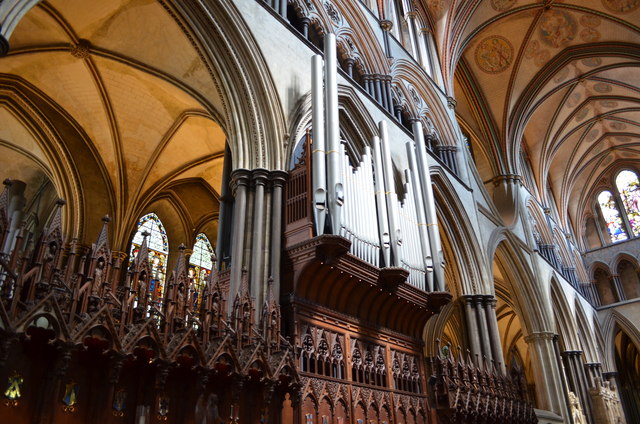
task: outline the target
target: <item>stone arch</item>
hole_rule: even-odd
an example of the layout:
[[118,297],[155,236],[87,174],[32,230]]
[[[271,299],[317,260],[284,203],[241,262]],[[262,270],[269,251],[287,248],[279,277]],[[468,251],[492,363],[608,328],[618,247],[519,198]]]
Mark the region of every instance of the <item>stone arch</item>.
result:
[[432,81],[424,77],[423,72],[413,61],[408,61],[403,59],[399,59],[394,62],[391,74],[394,80],[403,80],[408,82],[415,90],[418,95],[425,103],[418,112],[419,116],[424,116],[430,120],[437,129],[442,138],[441,143],[448,145],[454,145],[459,146],[462,135],[458,126],[454,124],[450,117],[450,112],[438,94],[438,89]]
[[589,273],[591,277],[599,296],[601,305],[607,305],[619,301],[618,296],[612,285],[613,282],[610,269],[607,265],[601,262],[595,262],[591,265]]
[[619,329],[620,331],[621,329],[640,350],[640,330],[637,329],[635,324],[619,312],[615,310],[611,310],[611,313],[607,314],[602,323],[602,332],[604,341],[603,364],[605,370],[616,370],[615,359],[615,337]]
[[575,317],[577,325],[578,336],[580,341],[581,349],[584,353],[584,358],[587,363],[596,363],[602,361],[598,352],[598,345],[596,341],[596,336],[593,327],[595,324],[593,321],[588,319],[581,301],[577,296],[575,302]]
[[551,279],[550,285],[551,291],[551,297],[557,333],[560,335],[560,339],[562,344],[563,350],[572,350],[570,351],[580,350],[580,340],[577,333],[577,327],[573,312],[566,297],[562,286],[554,275]]
[[[378,135],[378,128],[367,109],[360,99],[357,93],[352,87],[348,86],[338,85],[338,92],[339,114],[341,123],[346,120],[351,130],[363,144],[359,146],[352,146],[352,153],[357,152],[358,155],[362,154],[362,147],[370,144],[374,135]],[[292,141],[287,148],[286,157],[291,158],[296,148],[296,144],[306,136],[307,129],[311,127],[312,117],[312,104],[311,93],[307,93],[299,101],[297,106],[290,116],[289,121],[291,123],[289,127],[290,140]]]
[[[431,166],[431,175],[438,222],[441,227],[440,232],[444,253],[444,259],[449,259],[448,264],[456,278],[457,283],[453,286],[449,285],[449,289],[455,295],[487,292],[486,276],[483,270],[482,261],[487,260],[479,246],[475,230],[471,224],[471,218],[466,214],[464,205],[442,168],[438,166]],[[463,263],[467,265],[466,270],[458,267]]]
[[637,258],[626,252],[622,252],[616,256],[612,262],[615,264],[611,268],[616,274],[626,298],[627,299],[631,299],[640,297],[640,267]]
[[532,197],[526,200],[527,210],[531,220],[534,243],[551,244],[552,238],[545,218],[542,214],[539,206],[534,198]]

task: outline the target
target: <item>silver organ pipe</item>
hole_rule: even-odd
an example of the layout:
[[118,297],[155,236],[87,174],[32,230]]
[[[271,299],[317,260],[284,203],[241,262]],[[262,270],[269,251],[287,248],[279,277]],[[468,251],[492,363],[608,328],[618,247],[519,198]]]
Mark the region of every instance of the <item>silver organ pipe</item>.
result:
[[361,161],[353,167],[345,151],[345,147],[340,141],[338,112],[336,43],[334,34],[327,34],[325,38],[324,88],[322,77],[322,57],[314,56],[312,60],[312,120],[313,130],[312,163],[312,184],[316,235],[323,235],[328,214],[330,221],[332,234],[341,235],[351,241],[351,253],[374,266],[385,267],[399,266],[409,271],[408,283],[427,291],[445,289],[441,261],[440,243],[425,145],[420,122],[414,122],[415,146],[411,141],[406,144],[409,166],[405,173],[405,200],[400,204],[395,187],[387,124],[384,120],[379,123],[380,137],[375,136],[372,141],[373,150],[365,146]]
[[332,234],[339,234],[341,227],[341,211],[344,198],[342,181],[340,177],[342,169],[341,164],[338,103],[337,78],[337,65],[336,42],[335,34],[329,33],[324,36],[325,50],[325,75],[326,97],[325,114],[326,118],[325,122],[326,126],[327,148],[326,156],[327,160],[328,205],[331,222]]
[[418,175],[420,176],[427,221],[427,227],[432,255],[433,260],[434,278],[434,291],[440,291],[444,290],[444,273],[442,263],[442,257],[440,239],[435,208],[435,201],[431,184],[430,171],[422,127],[422,123],[416,120],[413,124],[413,130],[416,143],[418,166]]
[[381,145],[380,138],[376,135],[373,139],[374,172],[375,178],[375,193],[378,216],[378,231],[380,236],[383,262],[383,266],[392,266],[391,261],[391,241],[389,231],[389,225],[383,173]]
[[379,267],[380,245],[376,208],[375,192],[370,148],[366,146],[361,161],[355,169],[351,165],[348,157],[344,152],[344,146],[341,146],[343,163],[344,199],[342,228],[341,235],[352,242],[351,253],[371,264]]
[[398,223],[402,236],[402,242],[400,245],[401,257],[399,265],[409,271],[409,283],[425,291],[425,280],[426,268],[418,229],[419,223],[417,213],[417,203],[415,197],[413,185],[413,179],[411,170],[405,169],[405,176],[406,182],[404,186],[405,192],[405,197],[403,202],[398,205]]
[[312,126],[313,130],[312,161],[312,176],[313,198],[314,205],[313,209],[316,234],[319,235],[323,234],[327,210],[326,209],[326,165],[325,142],[324,113],[323,88],[323,61],[321,55],[313,55],[312,60]]
[[433,291],[433,262],[431,254],[431,250],[429,242],[425,208],[421,183],[419,176],[419,170],[416,159],[414,141],[408,141],[405,145],[409,161],[409,165],[412,176],[413,193],[415,200],[415,204],[418,222],[418,230],[423,260],[427,274],[426,287],[427,291]]
[[381,138],[382,156],[382,160],[385,194],[388,212],[390,241],[392,258],[391,259],[391,266],[399,266],[402,259],[400,246],[402,242],[402,236],[400,228],[398,224],[398,213],[397,209],[398,205],[398,200],[394,184],[392,162],[390,152],[388,133],[386,121],[380,121],[379,128]]

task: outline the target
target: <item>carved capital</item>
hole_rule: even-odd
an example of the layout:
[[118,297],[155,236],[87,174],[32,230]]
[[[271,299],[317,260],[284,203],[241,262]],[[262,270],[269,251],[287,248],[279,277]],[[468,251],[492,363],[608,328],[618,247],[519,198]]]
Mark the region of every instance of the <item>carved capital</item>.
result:
[[535,332],[537,333],[532,333],[524,337],[525,341],[528,343],[543,341],[551,341],[557,336],[555,333],[551,332]]
[[289,174],[287,172],[279,170],[275,170],[270,172],[269,177],[271,181],[274,188],[277,187],[281,188],[287,180]]

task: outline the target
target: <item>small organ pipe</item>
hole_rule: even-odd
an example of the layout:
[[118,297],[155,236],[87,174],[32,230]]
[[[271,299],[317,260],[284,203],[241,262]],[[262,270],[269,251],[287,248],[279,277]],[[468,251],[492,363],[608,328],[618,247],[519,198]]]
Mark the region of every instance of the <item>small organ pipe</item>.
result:
[[312,156],[312,173],[313,195],[314,208],[313,209],[316,235],[323,235],[324,229],[327,211],[326,198],[326,164],[325,141],[324,112],[323,86],[322,67],[322,57],[315,54],[312,58],[312,123],[313,133]]
[[444,275],[441,258],[441,254],[440,239],[435,208],[435,203],[431,183],[429,163],[427,158],[426,149],[422,127],[422,123],[418,121],[414,121],[413,125],[414,135],[416,143],[418,164],[419,169],[418,173],[420,177],[425,205],[425,212],[427,220],[427,226],[433,261],[434,277],[434,291],[440,291],[444,290]]

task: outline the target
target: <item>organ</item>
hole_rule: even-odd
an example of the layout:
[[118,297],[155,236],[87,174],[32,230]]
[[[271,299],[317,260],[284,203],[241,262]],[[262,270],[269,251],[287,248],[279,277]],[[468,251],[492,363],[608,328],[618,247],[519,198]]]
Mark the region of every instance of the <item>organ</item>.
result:
[[428,162],[421,124],[418,120],[414,124],[415,141],[405,143],[409,166],[404,172],[404,199],[400,201],[396,189],[388,130],[386,121],[379,121],[379,136],[374,136],[370,146],[364,146],[360,162],[352,164],[339,137],[339,127],[336,70],[335,35],[328,34],[325,40],[326,46],[324,68],[321,56],[317,55],[312,58],[312,118],[313,141],[311,159],[314,227],[316,235],[331,234],[343,236],[351,242],[350,253],[372,265],[380,267],[401,267],[409,272],[408,282],[419,289],[427,291],[442,291],[444,287],[440,243]]

